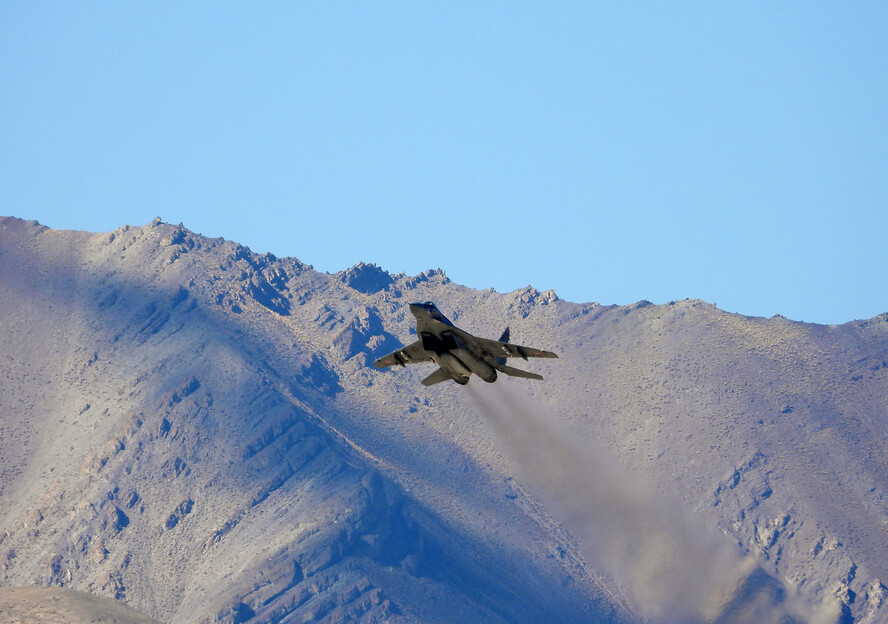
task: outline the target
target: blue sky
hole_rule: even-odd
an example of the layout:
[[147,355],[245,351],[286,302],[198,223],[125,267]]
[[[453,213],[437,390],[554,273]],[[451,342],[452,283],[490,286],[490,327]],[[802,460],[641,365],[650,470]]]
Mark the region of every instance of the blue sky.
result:
[[709,3],[335,2],[295,3],[0,2],[0,212],[63,228],[103,231],[160,217],[209,236],[220,236],[335,272],[363,260],[409,275],[441,266],[456,283],[507,291],[530,284],[573,301],[611,303],[701,298],[732,312],[836,324],[888,312],[888,2]]

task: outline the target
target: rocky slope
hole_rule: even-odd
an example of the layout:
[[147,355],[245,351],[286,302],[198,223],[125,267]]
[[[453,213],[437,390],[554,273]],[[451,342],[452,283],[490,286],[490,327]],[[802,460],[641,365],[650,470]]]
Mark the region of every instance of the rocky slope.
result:
[[41,622],[75,624],[158,624],[158,621],[140,614],[136,611],[116,601],[91,594],[63,588],[24,587],[0,588],[0,621],[12,623],[37,623]]
[[[3,217],[0,230],[0,585],[63,586],[119,599],[151,617],[170,622],[424,622],[880,621],[888,571],[887,429],[888,317],[830,327],[737,316],[696,301],[619,307],[569,303],[531,288],[504,294],[461,287],[436,270],[411,278],[364,264],[334,275],[162,222],[100,234],[55,231],[31,222]],[[379,372],[367,364],[412,338],[407,301],[432,300],[457,324],[479,335],[496,336],[510,324],[514,341],[555,350],[561,359],[526,363],[546,381],[506,380],[494,384],[419,386],[425,367]]]

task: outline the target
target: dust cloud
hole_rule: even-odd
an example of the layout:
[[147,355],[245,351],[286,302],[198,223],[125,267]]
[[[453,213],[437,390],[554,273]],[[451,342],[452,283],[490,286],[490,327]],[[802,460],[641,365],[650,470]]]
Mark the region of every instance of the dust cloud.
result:
[[813,621],[799,613],[785,587],[748,557],[743,557],[724,535],[710,532],[686,515],[684,508],[646,485],[640,477],[622,468],[617,458],[603,447],[577,436],[513,384],[507,382],[488,385],[470,384],[467,388],[478,416],[485,423],[521,482],[543,501],[554,517],[578,539],[582,553],[591,567],[611,577],[632,600],[635,610],[646,621],[658,624],[797,624]]

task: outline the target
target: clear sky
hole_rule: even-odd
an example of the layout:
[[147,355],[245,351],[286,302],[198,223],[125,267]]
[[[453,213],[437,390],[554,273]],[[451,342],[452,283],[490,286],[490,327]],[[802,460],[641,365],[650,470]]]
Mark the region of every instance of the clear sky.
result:
[[12,0],[0,3],[0,213],[36,220],[55,228],[107,231],[126,223],[141,226],[157,216],[209,236],[220,236],[335,272],[364,260],[409,275],[440,266],[457,283],[505,292],[530,284],[572,301],[608,304],[700,298],[732,312],[835,324],[888,311],[888,4],[880,2],[194,2],[46,2]]

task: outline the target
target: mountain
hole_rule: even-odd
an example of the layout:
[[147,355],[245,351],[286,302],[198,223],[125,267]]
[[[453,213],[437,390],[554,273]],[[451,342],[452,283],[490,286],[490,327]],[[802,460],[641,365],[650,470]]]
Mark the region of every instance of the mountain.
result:
[[[571,303],[531,288],[503,294],[455,285],[438,269],[416,276],[392,275],[369,263],[329,276],[293,258],[279,258],[159,221],[100,234],[52,230],[36,223],[2,217],[0,230],[0,586],[57,586],[121,600],[145,615],[167,622],[876,622],[885,617],[888,570],[888,315],[834,327],[740,316],[699,301],[613,306]],[[425,366],[381,372],[368,363],[414,338],[407,302],[433,300],[460,328],[493,338],[508,324],[514,342],[554,350],[559,360],[532,360],[523,367],[546,376],[543,382],[515,379],[422,387]]]
[[0,587],[0,621],[5,622],[25,623],[46,622],[76,624],[82,623],[101,624],[158,624],[158,621],[147,617],[128,607],[113,600],[74,590],[55,587],[51,588],[37,587],[18,587],[10,588]]

